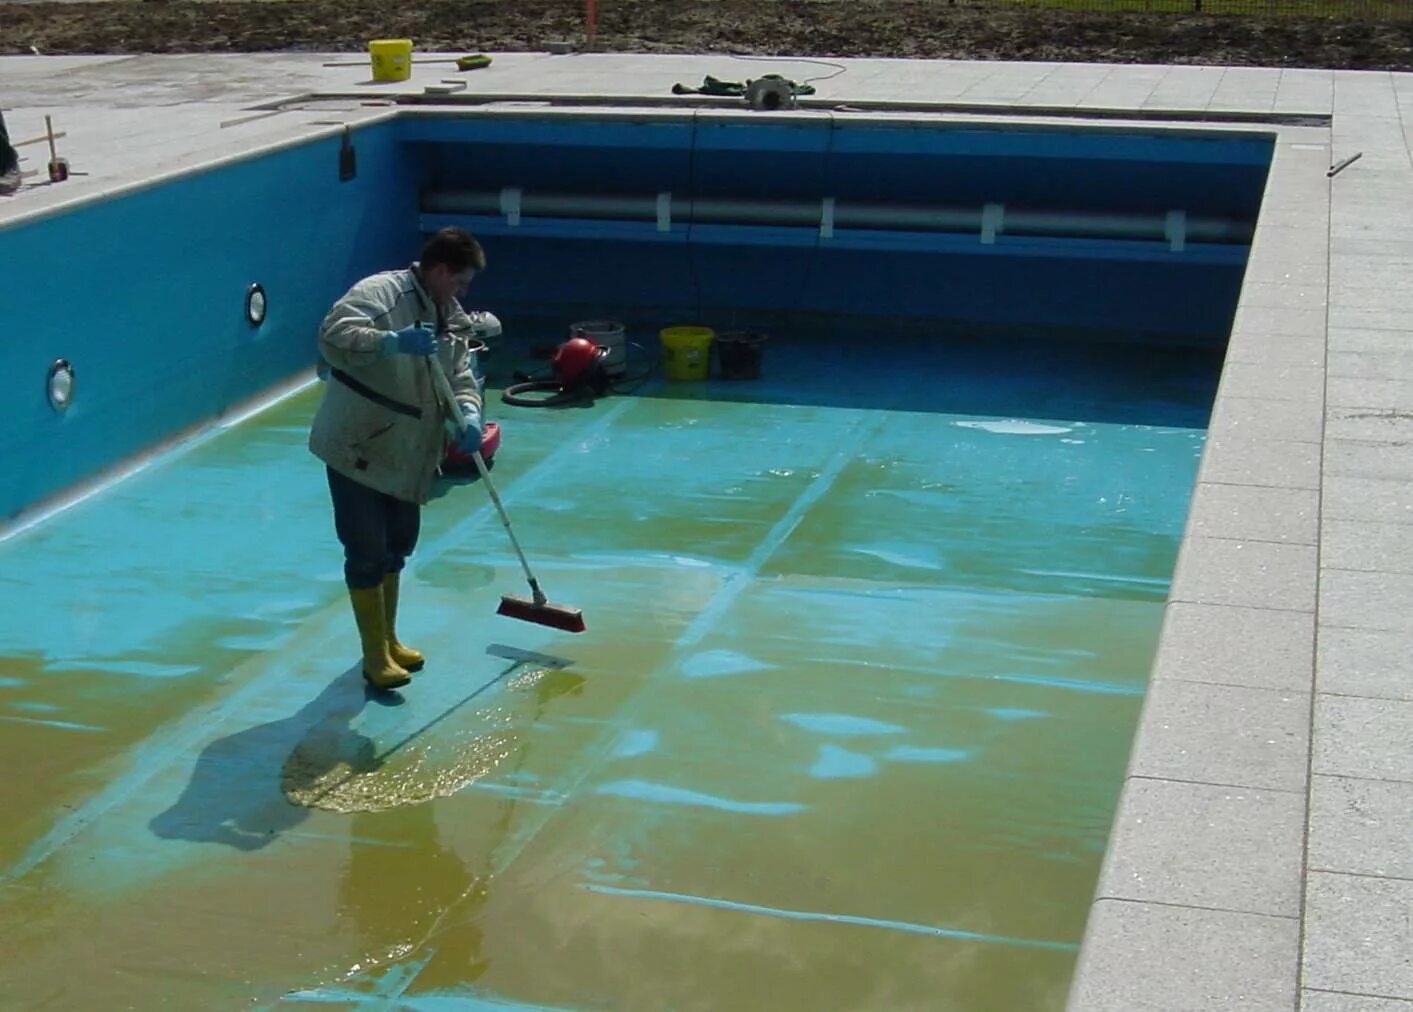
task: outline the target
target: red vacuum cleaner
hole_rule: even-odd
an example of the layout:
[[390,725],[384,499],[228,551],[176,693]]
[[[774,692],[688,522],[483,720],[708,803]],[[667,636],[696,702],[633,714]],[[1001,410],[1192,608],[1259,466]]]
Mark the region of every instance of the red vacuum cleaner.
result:
[[[476,473],[474,455],[462,452],[458,447],[457,440],[453,438],[447,438],[441,470],[444,474],[457,475],[467,475]],[[487,420],[483,427],[483,438],[480,452],[488,466],[492,463],[501,441],[501,431],[497,422]]]
[[523,407],[546,407],[557,406],[604,395],[613,385],[605,365],[609,350],[583,335],[578,335],[561,344],[556,350],[551,362],[552,378],[522,382],[508,387],[501,394],[505,403]]

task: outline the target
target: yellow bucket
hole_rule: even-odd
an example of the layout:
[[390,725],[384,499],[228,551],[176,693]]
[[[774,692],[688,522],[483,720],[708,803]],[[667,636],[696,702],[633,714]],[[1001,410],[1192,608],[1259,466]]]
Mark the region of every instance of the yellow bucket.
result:
[[413,41],[409,39],[383,39],[370,41],[368,45],[372,66],[373,80],[383,82],[395,82],[408,80],[411,75],[412,63]]
[[699,326],[672,326],[659,331],[662,348],[664,373],[669,380],[703,380],[709,376],[710,350],[715,334],[711,328]]

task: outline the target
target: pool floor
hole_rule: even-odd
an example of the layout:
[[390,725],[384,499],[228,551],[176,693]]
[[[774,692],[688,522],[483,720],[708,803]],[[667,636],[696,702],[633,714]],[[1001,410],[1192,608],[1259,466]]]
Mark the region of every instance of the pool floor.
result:
[[495,476],[552,598],[584,608],[590,632],[575,638],[494,616],[497,596],[524,588],[500,527],[477,484],[448,487],[425,511],[423,538],[404,588],[403,636],[431,658],[408,690],[376,699],[363,692],[321,468],[303,447],[318,389],[307,390],[0,544],[0,758],[7,767],[0,835],[0,994],[18,1007],[265,1007],[288,1004],[409,1009],[1061,1009],[1147,678],[1215,379],[1185,357],[1090,349],[914,348],[908,357],[857,341],[824,348],[779,341],[760,384],[660,385],[563,412],[495,407],[507,435]]

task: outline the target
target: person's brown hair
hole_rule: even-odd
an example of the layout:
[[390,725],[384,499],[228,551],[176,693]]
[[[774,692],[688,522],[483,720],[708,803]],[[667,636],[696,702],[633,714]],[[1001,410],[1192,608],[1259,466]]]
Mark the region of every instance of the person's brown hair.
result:
[[424,245],[419,258],[421,269],[426,270],[438,265],[444,265],[452,274],[459,274],[467,270],[473,269],[479,272],[485,269],[486,261],[484,252],[478,241],[470,234],[461,228],[449,227],[436,232]]

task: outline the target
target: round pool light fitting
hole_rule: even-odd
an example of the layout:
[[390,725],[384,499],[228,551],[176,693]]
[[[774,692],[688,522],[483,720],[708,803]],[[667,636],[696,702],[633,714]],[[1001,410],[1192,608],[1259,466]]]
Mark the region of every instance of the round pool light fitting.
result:
[[70,405],[74,397],[76,380],[73,366],[66,360],[61,358],[55,361],[49,368],[46,385],[48,400],[55,411],[64,412]]
[[248,322],[252,327],[258,327],[262,325],[266,317],[267,309],[267,297],[263,286],[258,283],[254,283],[248,288],[245,301],[245,315]]

